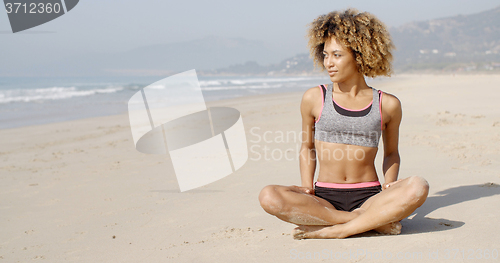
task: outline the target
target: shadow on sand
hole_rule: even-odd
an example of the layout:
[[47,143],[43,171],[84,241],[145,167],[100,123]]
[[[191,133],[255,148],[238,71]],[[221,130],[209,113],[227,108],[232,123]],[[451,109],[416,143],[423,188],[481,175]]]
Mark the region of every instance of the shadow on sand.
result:
[[485,197],[488,197],[500,194],[500,185],[492,183],[486,183],[484,184],[470,185],[454,187],[436,193],[432,196],[429,196],[424,204],[413,213],[409,218],[405,219],[401,222],[403,226],[402,234],[420,233],[442,231],[457,228],[463,226],[465,223],[461,221],[455,221],[450,219],[436,218],[430,218],[426,216],[437,209]]
[[[484,184],[470,185],[454,187],[435,193],[433,196],[429,196],[424,204],[411,215],[400,222],[403,226],[401,235],[409,234],[444,231],[461,227],[466,223],[464,222],[441,218],[430,218],[425,216],[436,210],[445,207],[458,204],[464,202],[492,196],[500,194],[500,185],[493,183],[486,183]],[[364,237],[378,235],[375,231],[370,231],[353,236],[354,237]]]

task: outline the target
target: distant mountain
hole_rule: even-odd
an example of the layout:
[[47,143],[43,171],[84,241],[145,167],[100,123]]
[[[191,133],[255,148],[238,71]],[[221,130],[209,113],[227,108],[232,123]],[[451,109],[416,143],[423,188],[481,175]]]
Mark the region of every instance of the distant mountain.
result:
[[[396,46],[394,66],[396,72],[409,71],[435,70],[444,71],[481,71],[500,70],[500,6],[494,9],[471,15],[460,15],[446,18],[417,22],[411,22],[396,28],[390,28],[391,35]],[[203,71],[202,74],[226,74],[230,75],[247,74],[270,75],[317,74],[320,71],[314,71],[313,61],[306,53],[287,58],[278,64],[262,66],[255,61],[251,61],[209,71]]]
[[399,27],[389,29],[397,48],[395,55],[395,67],[400,70],[431,69],[451,70],[464,69],[493,69],[500,61],[500,6],[494,9],[470,15],[461,15],[445,18],[409,23]]
[[[79,53],[63,59],[46,59],[35,61],[28,66],[9,64],[0,69],[0,75],[11,76],[15,75],[24,76],[36,75],[49,76],[76,76],[151,75],[162,76],[193,69],[205,75],[223,74],[232,75],[278,75],[315,74],[313,63],[307,54],[292,55],[283,53],[279,46],[272,46],[263,42],[239,38],[210,36],[199,39],[188,41],[139,47],[125,52],[109,53]],[[394,64],[396,72],[422,70],[456,71],[481,70],[500,70],[500,6],[494,9],[471,15],[463,15],[417,22],[412,22],[390,30],[397,49],[394,54],[395,59]]]
[[176,71],[182,71],[191,69],[206,70],[228,66],[232,64],[241,63],[251,60],[258,61],[262,64],[267,64],[274,63],[284,58],[287,54],[282,54],[279,50],[259,41],[248,40],[241,38],[229,38],[210,36],[204,38],[191,41],[140,47],[123,53],[117,54],[105,60],[109,62],[103,64],[109,70],[114,70],[127,69],[156,70],[160,69]]
[[307,53],[303,53],[283,60],[280,63],[263,66],[254,61],[249,61],[242,64],[237,64],[226,67],[213,70],[200,71],[200,74],[205,75],[266,75],[270,76],[275,75],[310,75],[319,74],[319,71],[314,71],[313,61]]
[[256,61],[263,65],[274,63],[281,60],[287,56],[277,47],[271,46],[263,42],[239,38],[232,38],[209,36],[195,40],[139,47],[125,52],[109,53],[91,53],[77,54],[60,59],[45,60],[32,63],[29,69],[11,67],[4,70],[0,69],[0,73],[15,75],[29,75],[28,70],[43,76],[63,76],[128,75],[165,75],[192,69],[201,70],[208,70],[225,67],[233,64],[244,63],[251,60]]

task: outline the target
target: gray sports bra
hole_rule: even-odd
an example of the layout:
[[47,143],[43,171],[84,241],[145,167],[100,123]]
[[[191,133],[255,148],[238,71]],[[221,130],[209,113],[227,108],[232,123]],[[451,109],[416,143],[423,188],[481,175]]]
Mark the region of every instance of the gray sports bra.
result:
[[334,102],[332,94],[333,84],[321,85],[320,86],[323,96],[323,106],[319,117],[315,124],[315,139],[320,141],[343,144],[371,147],[377,148],[382,131],[382,120],[380,103],[382,96],[382,92],[372,88],[373,94],[373,100],[368,106],[360,110],[352,110],[344,108]]

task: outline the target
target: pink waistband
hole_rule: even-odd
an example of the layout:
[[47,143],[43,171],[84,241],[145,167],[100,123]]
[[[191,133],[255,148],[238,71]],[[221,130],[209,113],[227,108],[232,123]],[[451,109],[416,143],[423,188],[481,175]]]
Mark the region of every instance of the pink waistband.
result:
[[366,182],[350,184],[344,184],[332,183],[320,182],[316,182],[315,185],[319,187],[332,188],[361,188],[368,187],[379,186],[381,182],[377,181],[373,181],[371,182]]

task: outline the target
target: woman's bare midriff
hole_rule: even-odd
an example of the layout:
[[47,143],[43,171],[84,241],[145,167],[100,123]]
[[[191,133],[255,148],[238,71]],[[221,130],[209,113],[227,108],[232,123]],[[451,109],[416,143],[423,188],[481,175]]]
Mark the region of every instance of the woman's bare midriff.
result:
[[318,177],[317,181],[331,183],[345,183],[349,184],[374,181],[378,180],[374,164],[375,157],[378,150],[378,148],[342,144],[326,142],[315,140],[315,146],[319,169]]

